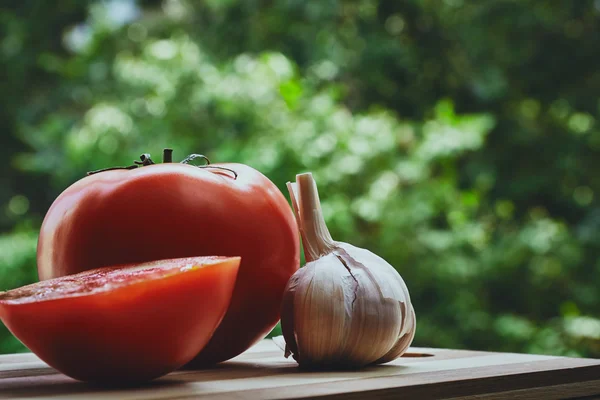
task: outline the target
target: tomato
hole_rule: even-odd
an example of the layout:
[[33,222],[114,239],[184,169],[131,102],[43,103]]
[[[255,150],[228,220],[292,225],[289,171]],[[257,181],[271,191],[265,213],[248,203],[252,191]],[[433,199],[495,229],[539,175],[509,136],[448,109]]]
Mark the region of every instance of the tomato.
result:
[[279,308],[286,283],[299,266],[299,239],[293,213],[281,191],[266,177],[251,167],[241,164],[211,164],[211,169],[176,163],[161,163],[130,170],[105,171],[81,179],[68,188],[54,201],[43,222],[38,245],[38,270],[40,279],[47,279],[101,266],[169,258],[209,255],[240,256],[242,260],[231,304],[223,321],[208,345],[191,365],[197,366],[213,364],[236,356],[267,335],[279,320]]
[[172,371],[190,361],[207,343],[225,314],[232,295],[239,264],[239,258],[210,257],[156,261],[151,263],[102,268],[40,282],[0,294],[0,316],[8,329],[42,360],[63,373],[78,380],[102,382],[134,382],[152,379]]

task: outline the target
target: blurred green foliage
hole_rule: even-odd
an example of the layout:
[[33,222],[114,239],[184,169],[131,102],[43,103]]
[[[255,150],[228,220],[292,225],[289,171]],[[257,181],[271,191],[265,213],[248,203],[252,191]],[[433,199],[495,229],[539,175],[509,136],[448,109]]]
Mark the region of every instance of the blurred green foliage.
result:
[[[326,218],[334,238],[373,250],[397,267],[409,286],[419,321],[414,345],[600,357],[600,188],[599,63],[600,1],[489,0],[475,3],[461,0],[257,1],[74,1],[47,2],[25,1],[0,8],[1,105],[0,190],[0,287],[4,290],[36,280],[35,251],[38,227],[54,197],[89,170],[128,163],[142,152],[159,153],[164,146],[175,147],[175,160],[199,151],[218,161],[236,161],[255,166],[282,188],[298,172],[313,171],[319,184]],[[25,350],[4,328],[0,333],[0,352]]]

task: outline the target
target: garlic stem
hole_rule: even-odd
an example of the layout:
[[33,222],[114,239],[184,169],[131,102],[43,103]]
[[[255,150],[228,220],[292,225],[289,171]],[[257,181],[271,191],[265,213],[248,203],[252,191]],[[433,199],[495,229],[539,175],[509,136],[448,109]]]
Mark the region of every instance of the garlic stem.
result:
[[288,188],[297,222],[302,239],[306,262],[310,262],[330,253],[334,248],[334,242],[326,225],[322,211],[316,183],[311,173],[305,173],[296,175],[296,183],[287,183]]

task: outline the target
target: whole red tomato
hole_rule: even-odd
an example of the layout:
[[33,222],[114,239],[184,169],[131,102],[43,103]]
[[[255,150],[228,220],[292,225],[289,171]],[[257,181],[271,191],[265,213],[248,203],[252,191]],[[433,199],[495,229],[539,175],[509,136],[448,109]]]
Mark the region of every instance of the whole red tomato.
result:
[[240,260],[236,258],[212,257],[194,257],[179,259],[161,260],[148,263],[101,268],[36,283],[6,292],[0,293],[0,316],[11,332],[42,360],[67,375],[79,380],[100,382],[125,383],[149,380],[171,372],[191,360],[206,345],[225,314],[232,295]]
[[[236,356],[267,335],[279,319],[279,308],[286,283],[299,266],[299,239],[293,213],[281,191],[267,178],[255,169],[243,164],[212,164],[207,168],[169,162],[132,169],[106,170],[81,179],[65,190],[53,203],[42,224],[38,245],[38,276],[43,280],[102,266],[170,258],[211,255],[238,256],[242,259],[231,304],[222,322],[207,346],[191,364],[195,366],[210,365]],[[148,165],[147,155],[141,159]]]

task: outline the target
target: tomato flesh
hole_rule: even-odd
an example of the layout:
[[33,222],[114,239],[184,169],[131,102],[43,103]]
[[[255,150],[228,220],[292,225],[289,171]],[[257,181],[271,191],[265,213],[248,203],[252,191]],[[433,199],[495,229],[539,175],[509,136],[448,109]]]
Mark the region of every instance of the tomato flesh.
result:
[[40,282],[0,294],[0,316],[8,329],[42,360],[66,375],[79,380],[118,383],[150,380],[175,370],[191,360],[208,342],[225,314],[230,302],[238,270],[240,259],[236,257],[195,257],[193,258],[162,260],[148,263],[102,268]]

